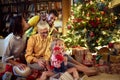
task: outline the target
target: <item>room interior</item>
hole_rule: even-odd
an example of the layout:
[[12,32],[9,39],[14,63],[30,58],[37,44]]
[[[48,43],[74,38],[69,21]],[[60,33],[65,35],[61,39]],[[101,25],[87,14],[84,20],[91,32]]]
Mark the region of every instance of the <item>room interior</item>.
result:
[[[54,23],[56,27],[60,33],[60,37],[62,33],[62,36],[66,35],[69,29],[68,28],[68,22],[72,17],[73,15],[71,14],[72,10],[72,6],[80,2],[81,6],[82,5],[82,1],[95,1],[93,0],[16,0],[1,0],[0,3],[0,11],[1,9],[0,16],[0,56],[1,60],[6,47],[8,44],[9,37],[6,36],[10,33],[10,21],[11,17],[17,15],[18,13],[22,13],[26,17],[26,21],[28,21],[32,16],[36,15],[40,15],[39,11],[40,12],[44,11],[49,12],[50,9],[55,9],[59,12],[59,16],[58,20]],[[88,77],[88,76],[80,72],[80,80],[120,80],[120,0],[97,0],[106,4],[108,4],[104,2],[110,2],[110,3],[109,7],[117,17],[116,21],[118,26],[117,29],[118,33],[116,33],[117,38],[115,42],[115,37],[113,42],[113,39],[112,41],[107,43],[113,43],[114,47],[110,47],[113,44],[109,44],[109,48],[108,46],[106,46],[107,44],[100,46],[96,46],[94,47],[98,50],[96,51],[90,52],[90,55],[89,57],[92,56],[92,65],[86,64],[84,64],[90,68],[93,68],[98,70],[98,74],[97,75]],[[87,46],[82,46],[77,43],[74,45],[73,44],[75,43],[71,42],[69,43],[73,43],[69,49],[68,50],[69,54],[79,62],[81,63],[86,54],[88,54],[89,52],[88,48],[85,47]],[[107,67],[109,67],[109,69],[104,66],[103,63],[98,65],[97,62],[98,61],[102,60],[101,59],[105,61],[106,64],[107,62]],[[0,61],[0,72],[4,71],[5,65]],[[75,39],[70,37],[72,36],[68,37],[67,37],[63,39],[68,40],[69,37],[71,41],[72,40]],[[107,53],[115,53],[117,54],[112,55]],[[79,30],[79,29],[82,30],[81,28],[75,28]],[[101,15],[101,14],[97,16],[103,17]],[[84,11],[87,7],[82,10]],[[60,80],[58,79],[52,79],[55,80]],[[74,11],[75,9],[77,7],[74,7]],[[101,4],[103,5],[102,7],[106,5]],[[74,15],[76,16],[77,15],[78,17],[78,14]],[[91,19],[93,16],[92,17],[89,16]],[[79,23],[79,21],[75,23]],[[93,35],[92,35],[93,37],[95,36]],[[83,17],[82,20],[84,19]],[[88,43],[91,44],[93,43]],[[92,4],[94,4],[93,2]],[[69,27],[71,27],[70,25]],[[108,36],[110,36],[109,34]],[[82,42],[81,44],[83,44]],[[108,56],[110,55],[110,57]],[[87,14],[87,11],[86,12]],[[99,30],[98,31],[99,33]],[[74,33],[73,34],[74,36]],[[97,43],[97,40],[96,41]],[[77,47],[76,45],[77,44]]]

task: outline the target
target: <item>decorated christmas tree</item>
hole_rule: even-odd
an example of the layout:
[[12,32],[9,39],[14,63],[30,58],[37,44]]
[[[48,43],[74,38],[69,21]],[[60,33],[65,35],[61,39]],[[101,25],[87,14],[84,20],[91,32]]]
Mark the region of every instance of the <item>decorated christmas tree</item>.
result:
[[115,41],[120,40],[120,35],[119,28],[116,24],[116,22],[117,16],[115,16],[110,7],[110,0],[84,0],[84,1],[77,3],[73,4],[73,6],[71,8],[71,15],[68,21],[67,30],[67,34],[64,36],[61,37],[64,38],[65,42],[68,48],[69,47],[74,47],[79,45],[80,46],[85,47],[89,49],[91,50],[89,51],[95,51],[96,49],[96,47],[101,46],[107,45],[113,41]]

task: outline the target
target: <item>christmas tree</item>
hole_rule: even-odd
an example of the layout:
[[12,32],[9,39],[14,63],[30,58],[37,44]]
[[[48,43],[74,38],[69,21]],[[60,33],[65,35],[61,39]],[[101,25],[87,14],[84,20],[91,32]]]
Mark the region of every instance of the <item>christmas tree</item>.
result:
[[112,9],[110,7],[110,0],[105,1],[101,0],[84,0],[84,1],[77,3],[73,4],[73,6],[71,8],[71,15],[68,21],[67,29],[67,33],[64,37],[63,35],[62,37],[65,41],[67,47],[74,47],[79,45],[87,48],[91,50],[89,51],[95,51],[96,49],[96,47],[101,46],[108,45],[111,41],[115,41],[119,39],[120,40],[119,36],[120,36],[119,28],[116,24],[116,22],[115,22],[117,18],[112,11]]

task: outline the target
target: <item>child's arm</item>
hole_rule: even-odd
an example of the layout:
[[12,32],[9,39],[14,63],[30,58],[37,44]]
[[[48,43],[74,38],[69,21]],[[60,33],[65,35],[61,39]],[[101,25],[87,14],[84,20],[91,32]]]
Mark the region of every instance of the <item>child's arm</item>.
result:
[[67,60],[68,60],[67,56],[64,56],[64,64],[67,65]]

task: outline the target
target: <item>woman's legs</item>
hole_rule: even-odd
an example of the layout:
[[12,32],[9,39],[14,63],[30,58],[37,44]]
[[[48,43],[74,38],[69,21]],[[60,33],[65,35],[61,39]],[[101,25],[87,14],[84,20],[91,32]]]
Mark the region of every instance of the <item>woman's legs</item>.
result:
[[67,67],[68,65],[68,68],[74,67],[79,71],[83,72],[84,73],[88,76],[92,76],[97,74],[97,70],[93,69],[91,69],[88,67],[80,63],[68,62]]
[[75,65],[75,67],[76,67],[78,71],[82,71],[83,72],[88,76],[92,76],[97,74],[97,70],[88,68],[87,66],[80,64],[82,65]]

